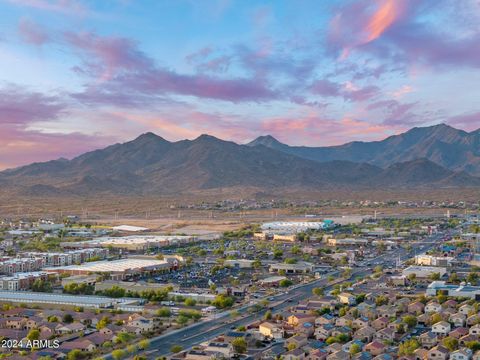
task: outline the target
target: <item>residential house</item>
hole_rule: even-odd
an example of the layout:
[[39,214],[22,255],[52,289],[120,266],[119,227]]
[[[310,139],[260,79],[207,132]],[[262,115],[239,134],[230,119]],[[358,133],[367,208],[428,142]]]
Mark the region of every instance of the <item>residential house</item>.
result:
[[473,354],[472,352],[473,351],[468,348],[461,348],[451,353],[449,359],[452,360],[470,360]]
[[419,341],[423,348],[429,349],[436,345],[437,345],[439,339],[437,334],[430,331],[424,333],[419,336]]
[[420,314],[424,313],[425,306],[422,302],[418,301],[414,301],[416,302],[410,303],[407,307],[407,309],[408,313],[416,315],[420,315]]
[[366,345],[364,350],[370,352],[374,357],[383,353],[386,347],[382,342],[378,340],[374,340]]
[[469,334],[477,336],[480,336],[480,324],[476,324],[469,328]]
[[432,325],[432,332],[435,333],[440,336],[447,336],[450,331],[451,331],[451,324],[445,321],[441,321]]
[[286,339],[285,343],[285,347],[287,347],[288,348],[292,343],[295,347],[296,348],[300,348],[306,345],[307,345],[308,341],[307,337],[301,335],[297,335]]
[[264,336],[268,338],[276,339],[280,339],[283,338],[284,334],[283,328],[282,328],[281,324],[279,324],[271,322],[264,322],[259,325],[259,332]]
[[373,338],[376,332],[374,328],[369,326],[365,326],[357,330],[354,334],[354,339],[357,339],[366,343],[370,342]]
[[206,346],[205,351],[210,352],[215,352],[220,353],[227,358],[232,358],[234,354],[235,353],[232,345],[228,343],[218,342],[211,342]]
[[454,327],[462,327],[465,325],[466,321],[466,315],[463,314],[459,312],[451,315],[450,314],[449,321],[449,322],[453,324]]
[[458,327],[454,329],[449,333],[449,337],[453,337],[454,338],[459,339],[464,336],[468,334],[469,334],[469,330],[467,328],[463,327]]
[[338,295],[338,299],[340,302],[340,303],[348,305],[355,305],[356,303],[356,297],[350,293],[344,292],[343,292]]
[[464,304],[459,307],[459,312],[464,315],[469,316],[472,311],[474,311],[474,307],[472,305],[468,304]]
[[427,313],[438,313],[442,311],[442,307],[441,306],[438,302],[432,301],[431,301],[427,303],[424,309],[424,312]]
[[388,317],[379,317],[379,318],[371,322],[371,326],[376,330],[378,331],[388,326],[388,324],[390,321]]
[[427,355],[427,359],[430,360],[447,360],[449,355],[449,350],[441,345],[437,345],[428,351]]
[[292,350],[287,352],[282,355],[282,359],[287,360],[302,360],[306,359],[305,352],[300,348],[296,348]]

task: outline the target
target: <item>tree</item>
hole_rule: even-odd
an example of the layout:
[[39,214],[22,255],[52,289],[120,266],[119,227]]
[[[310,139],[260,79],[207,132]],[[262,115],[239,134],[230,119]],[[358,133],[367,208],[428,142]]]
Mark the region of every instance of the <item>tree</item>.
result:
[[116,339],[117,343],[122,343],[124,344],[129,342],[134,336],[131,334],[125,332],[121,332],[117,334]]
[[379,295],[375,300],[376,305],[379,306],[388,304],[388,299],[387,297],[383,295]]
[[38,340],[40,336],[40,331],[36,329],[31,329],[27,335],[27,339],[32,340]]
[[68,323],[72,323],[74,320],[72,315],[68,313],[66,313],[63,317],[63,319],[62,317],[63,322]]
[[169,308],[163,307],[156,311],[156,315],[160,317],[170,317],[171,315],[171,310]]
[[186,307],[187,306],[192,306],[192,307],[196,305],[196,300],[191,298],[187,298],[184,303]]
[[139,349],[134,345],[133,344],[128,346],[127,345],[127,349],[128,353],[132,354],[136,352]]
[[351,345],[349,353],[352,355],[354,355],[360,352],[361,352],[361,346],[355,343]]
[[279,286],[284,287],[288,287],[292,285],[294,283],[290,280],[288,279],[284,279],[279,282]]
[[247,344],[246,340],[242,337],[240,337],[233,340],[232,343],[233,348],[236,353],[241,354],[246,353],[247,349]]
[[146,350],[150,345],[150,341],[146,339],[144,339],[140,341],[138,345],[141,350]]
[[115,285],[111,287],[113,288],[103,290],[103,294],[106,296],[114,298],[118,298],[125,297],[126,292],[125,289],[121,288],[118,286]]
[[440,277],[440,273],[436,273],[438,272],[434,273],[433,273],[429,276],[430,280],[435,281],[440,280],[441,276]]
[[178,353],[182,351],[183,349],[181,345],[173,345],[170,349],[171,352],[174,353]]
[[417,324],[417,319],[415,316],[411,315],[407,315],[403,317],[403,321],[410,329],[414,328]]
[[451,337],[447,337],[442,340],[443,347],[444,346],[452,352],[456,350],[458,347],[458,340],[455,338]]
[[474,352],[480,350],[480,342],[476,341],[469,341],[468,343],[467,341],[465,345]]
[[52,292],[52,285],[49,281],[40,279],[36,279],[32,285],[32,290],[36,292]]
[[271,311],[267,311],[264,316],[264,320],[271,320],[272,318],[272,313]]
[[294,343],[289,343],[287,346],[288,351],[290,351],[296,349],[297,345]]
[[317,287],[312,289],[312,293],[317,296],[322,296],[324,295],[324,291],[323,288],[319,288]]
[[281,259],[283,256],[283,251],[279,249],[275,249],[273,253],[274,259]]
[[234,303],[234,299],[231,297],[221,294],[216,296],[214,301],[212,303],[214,306],[220,309],[228,308],[232,306]]
[[467,275],[466,280],[467,282],[473,284],[471,285],[476,285],[478,280],[479,276],[476,272],[471,272]]
[[189,318],[183,315],[179,315],[176,320],[176,321],[179,325],[183,326],[187,324],[189,320]]
[[[86,356],[87,355],[80,350],[78,349],[74,349],[68,353],[67,358],[69,360],[80,360],[85,358]],[[116,360],[118,359],[113,358]]]
[[436,313],[437,314],[433,314],[430,319],[430,322],[432,325],[439,322],[443,320],[440,314]]
[[416,349],[417,349],[421,346],[420,345],[416,338],[411,338],[413,339],[407,340],[399,345],[398,351],[398,355],[402,356],[405,355],[412,355]]
[[96,329],[99,330],[105,328],[111,321],[109,317],[107,316],[103,316],[101,320],[99,320],[96,326]]
[[117,350],[113,350],[111,354],[113,359],[115,360],[119,360],[127,356],[127,352],[125,350],[119,349],[115,349]]

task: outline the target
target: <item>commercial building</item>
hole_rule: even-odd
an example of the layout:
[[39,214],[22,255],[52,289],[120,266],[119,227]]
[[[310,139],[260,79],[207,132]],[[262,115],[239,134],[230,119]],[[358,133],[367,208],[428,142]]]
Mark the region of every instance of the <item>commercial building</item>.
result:
[[75,265],[56,267],[45,268],[44,271],[49,272],[53,272],[61,274],[79,275],[102,274],[108,274],[112,280],[122,280],[126,278],[135,276],[144,273],[148,273],[169,271],[179,266],[177,261],[177,263],[164,260],[159,260],[152,258],[127,258],[111,261],[99,261],[87,263],[80,265]]
[[447,269],[442,267],[422,266],[409,266],[402,271],[402,275],[406,276],[407,277],[410,275],[414,274],[418,278],[427,278],[437,273],[442,277],[443,276],[447,273]]
[[111,229],[115,231],[128,232],[142,232],[147,231],[150,229],[143,227],[134,226],[128,225],[119,225],[121,226],[116,226]]
[[29,292],[0,291],[0,302],[20,303],[31,304],[41,304],[65,306],[78,306],[88,308],[128,308],[128,306],[142,303],[143,299],[127,298],[122,298],[118,299],[96,296],[82,296],[76,295],[56,294]]
[[466,284],[455,285],[453,284],[448,284],[444,281],[434,281],[430,284],[429,284],[426,290],[426,296],[435,296],[438,294],[443,294],[447,296],[458,297],[463,297],[477,300],[480,300],[480,286],[473,286]]
[[196,241],[197,238],[193,236],[178,236],[174,235],[170,236],[152,235],[131,235],[133,236],[117,237],[101,237],[90,241],[72,242],[65,242],[60,244],[64,248],[73,248],[75,249],[101,247],[99,248],[113,248],[131,251],[144,251],[153,248],[160,248],[166,246],[191,242]]
[[293,234],[294,233],[303,232],[309,230],[318,230],[328,228],[334,223],[330,220],[326,220],[321,222],[273,222],[265,223],[260,227],[264,231],[269,231],[287,233]]
[[428,255],[418,255],[415,257],[415,261],[416,265],[431,266],[436,266],[445,267],[450,266],[452,262],[455,259],[452,257],[439,257]]
[[367,239],[355,238],[346,238],[342,239],[332,238],[327,238],[326,242],[328,246],[364,246],[368,244],[368,240]]
[[255,261],[256,260],[241,259],[237,259],[235,260],[225,260],[224,264],[235,268],[246,269],[252,268]]
[[282,280],[286,280],[287,278],[284,276],[270,276],[272,277],[268,277],[259,281],[260,285],[266,287],[277,287]]
[[271,272],[276,272],[285,271],[286,274],[310,273],[314,271],[314,265],[310,263],[306,262],[300,262],[292,264],[281,263],[271,264],[269,270]]

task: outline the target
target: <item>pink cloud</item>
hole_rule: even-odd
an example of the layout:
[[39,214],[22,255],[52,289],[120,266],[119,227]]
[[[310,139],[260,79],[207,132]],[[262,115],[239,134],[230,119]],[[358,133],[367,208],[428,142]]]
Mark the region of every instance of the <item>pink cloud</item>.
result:
[[24,126],[36,121],[48,119],[55,119],[64,111],[66,106],[62,102],[60,98],[56,96],[49,96],[36,92],[29,92],[17,86],[9,86],[0,90],[0,118],[2,124],[12,126]]
[[264,120],[261,126],[263,133],[267,133],[272,135],[287,143],[293,144],[317,146],[339,145],[349,141],[358,140],[377,140],[382,139],[396,132],[396,128],[386,125],[369,123],[369,122],[345,118],[337,121],[320,117],[314,114],[310,114],[300,118],[272,118]]
[[447,123],[453,125],[451,126],[460,127],[468,131],[471,131],[480,130],[480,111],[476,112],[459,115],[450,117],[447,121]]
[[[119,93],[132,97],[158,96],[165,94],[174,94],[195,96],[201,98],[209,98],[234,102],[249,101],[260,101],[271,100],[279,96],[266,82],[251,78],[230,78],[226,79],[202,74],[180,74],[172,70],[157,66],[154,61],[138,49],[137,44],[129,39],[114,37],[101,37],[91,33],[67,33],[66,38],[67,42],[83,57],[83,63],[75,68],[76,72],[96,79],[96,84],[92,84],[98,93],[105,99],[118,97]],[[85,94],[73,94],[78,98],[82,98]]]
[[50,38],[47,32],[39,25],[31,20],[26,18],[22,18],[19,22],[18,29],[19,34],[23,41],[30,44],[40,46],[50,41]]
[[108,137],[89,135],[78,133],[64,134],[46,133],[30,130],[31,126],[40,121],[55,121],[66,112],[66,106],[57,96],[48,96],[35,92],[30,92],[19,87],[11,86],[0,90],[0,140],[2,147],[0,154],[0,163],[3,168],[12,167],[37,161],[45,161],[63,156],[70,157],[99,146],[109,144],[113,139]]
[[340,59],[346,59],[352,50],[358,47],[365,45],[378,39],[397,21],[402,18],[408,1],[384,0],[378,0],[375,2],[368,0],[353,2],[346,6],[340,9],[331,22],[330,26],[329,41],[332,46],[341,52]]
[[75,0],[8,0],[9,2],[20,6],[29,7],[45,11],[56,12],[72,15],[85,15],[89,13],[89,9],[86,7],[84,1],[83,3]]

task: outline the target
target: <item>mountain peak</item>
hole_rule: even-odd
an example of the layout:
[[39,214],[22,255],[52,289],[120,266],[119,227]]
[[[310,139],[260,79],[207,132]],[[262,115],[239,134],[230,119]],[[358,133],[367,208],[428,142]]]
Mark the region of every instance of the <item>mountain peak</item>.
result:
[[202,134],[195,139],[193,140],[196,142],[215,142],[224,141],[214,136],[207,134]]
[[142,134],[132,141],[138,143],[143,143],[155,141],[160,142],[168,142],[168,141],[152,132],[147,132]]
[[261,145],[272,148],[284,147],[286,145],[282,143],[275,138],[271,135],[263,135],[265,136],[260,136],[255,139],[247,144],[249,146],[254,146]]

